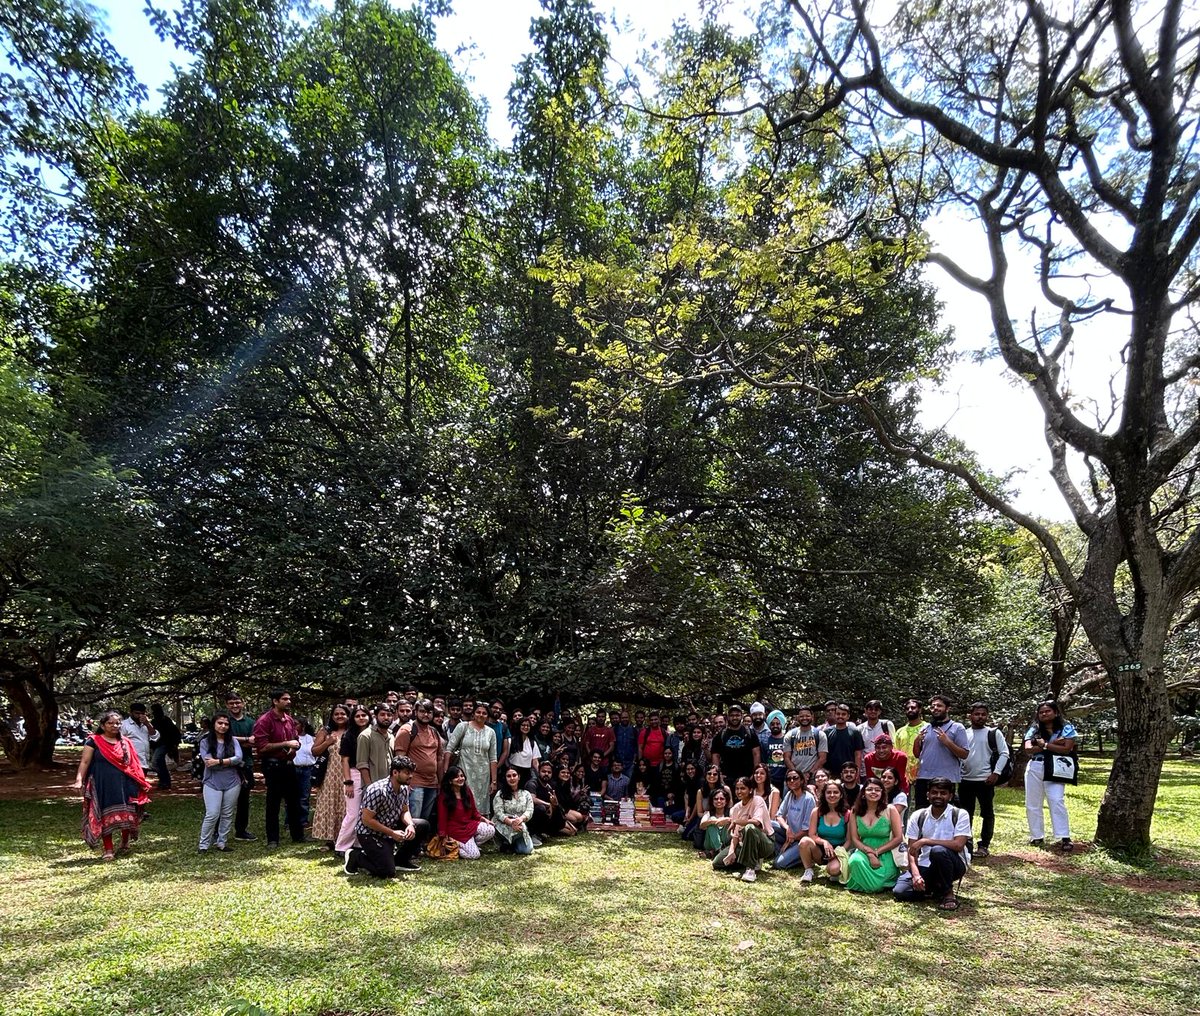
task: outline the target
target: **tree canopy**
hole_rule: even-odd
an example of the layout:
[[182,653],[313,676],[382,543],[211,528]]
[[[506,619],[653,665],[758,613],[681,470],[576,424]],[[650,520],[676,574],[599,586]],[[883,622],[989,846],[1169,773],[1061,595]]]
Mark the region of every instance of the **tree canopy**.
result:
[[[1107,668],[1121,665],[1051,531],[1006,509],[1001,487],[976,471],[968,450],[919,428],[919,387],[946,367],[948,334],[921,265],[932,257],[920,217],[973,172],[952,145],[928,148],[933,176],[913,172],[911,138],[864,134],[886,102],[883,69],[860,87],[843,54],[875,52],[862,15],[829,32],[800,7],[812,38],[794,54],[781,8],[748,40],[712,21],[676,28],[640,90],[608,75],[606,21],[584,0],[545,0],[508,96],[515,139],[503,150],[486,138],[479,104],[438,47],[430,5],[401,12],[382,0],[340,0],[319,11],[286,1],[188,0],[151,20],[186,56],[156,107],[83,6],[68,0],[16,0],[0,12],[4,248],[0,260],[0,670],[7,705],[27,717],[23,759],[48,759],[59,693],[82,673],[100,677],[93,696],[144,685],[194,690],[286,679],[321,697],[397,681],[530,698],[717,701],[732,695],[989,693],[1014,708],[1051,686],[1045,619],[1010,602],[1038,585],[1011,526],[984,514],[993,507],[1036,534]],[[1136,433],[1163,481],[1128,501],[1117,469],[1080,517],[1092,570],[1132,565],[1134,602],[1147,604],[1146,566],[1172,576],[1188,560],[1189,408],[1167,398]],[[1053,352],[1102,307],[1064,297],[1053,337],[1000,335],[1002,353],[1059,410],[1051,444],[1114,466],[1133,446],[1069,412]],[[1088,159],[1102,150],[1116,173],[1094,200],[1133,210],[1156,163],[1153,150],[1117,159],[1115,119],[1096,136],[1062,103],[1052,117],[1059,162],[1078,154],[1072,193],[1094,176]],[[1022,120],[1006,110],[996,130],[1016,132],[988,192],[999,233],[1030,240],[1037,209],[1013,217],[1019,201],[1054,190],[1022,154]],[[1153,96],[1059,69],[1071,89],[1116,116]],[[1160,184],[1168,218],[1191,201],[1178,159]],[[1162,552],[1140,565],[1130,526],[1148,512]],[[1167,388],[1191,379],[1195,360],[1153,373]],[[932,11],[904,22],[912,45],[943,16]],[[1133,137],[1153,143],[1153,122],[1131,113]],[[1040,240],[1052,294],[1057,247]],[[965,68],[993,58],[986,47],[963,55]],[[1019,82],[1037,116],[1035,80]],[[1143,650],[1141,682],[1158,680]]]

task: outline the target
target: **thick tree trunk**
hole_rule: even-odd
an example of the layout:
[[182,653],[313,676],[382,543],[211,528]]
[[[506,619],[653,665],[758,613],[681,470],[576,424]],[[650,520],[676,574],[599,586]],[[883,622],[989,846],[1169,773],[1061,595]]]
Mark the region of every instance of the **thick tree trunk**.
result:
[[1161,660],[1161,645],[1157,652],[1143,652],[1155,661],[1149,665],[1143,660],[1143,670],[1118,670],[1109,674],[1116,700],[1118,742],[1105,794],[1099,811],[1096,842],[1119,851],[1141,852],[1149,848],[1151,825],[1161,772],[1174,725]]
[[6,677],[3,682],[5,692],[17,713],[24,718],[25,739],[18,741],[7,735],[2,740],[5,754],[19,769],[37,765],[50,766],[53,762],[53,755],[58,735],[59,710],[56,697],[42,681],[34,687],[19,677]]

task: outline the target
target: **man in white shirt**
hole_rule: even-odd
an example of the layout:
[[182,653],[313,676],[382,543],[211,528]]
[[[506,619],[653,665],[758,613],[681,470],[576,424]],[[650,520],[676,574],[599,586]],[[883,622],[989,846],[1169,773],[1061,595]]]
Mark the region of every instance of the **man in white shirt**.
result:
[[971,819],[965,810],[949,805],[955,786],[950,780],[938,777],[931,780],[927,789],[929,806],[918,810],[909,818],[906,834],[908,841],[908,870],[901,874],[893,890],[895,898],[901,901],[938,900],[940,909],[951,911],[958,909],[959,904],[953,890],[954,883],[963,876],[971,860],[967,845],[971,830]]
[[141,702],[133,702],[130,707],[130,715],[122,721],[119,732],[133,743],[143,767],[148,770],[150,765],[150,746],[158,742],[160,735],[149,719],[146,705]]
[[995,826],[994,798],[995,788],[1008,764],[1010,749],[1006,735],[988,724],[989,709],[982,701],[971,704],[969,715],[969,725],[966,729],[969,755],[962,761],[962,778],[958,790],[960,804],[973,821],[977,802],[982,818],[982,826],[975,857],[987,858]]

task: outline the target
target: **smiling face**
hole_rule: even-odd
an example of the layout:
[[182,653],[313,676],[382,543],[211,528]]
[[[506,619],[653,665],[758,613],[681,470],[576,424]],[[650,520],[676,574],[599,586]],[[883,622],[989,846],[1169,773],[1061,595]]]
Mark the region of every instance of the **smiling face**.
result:
[[334,728],[346,727],[349,719],[347,711],[344,706],[337,706],[332,710],[331,719]]
[[948,705],[943,699],[933,699],[930,704],[930,713],[932,718],[935,723],[940,723],[946,720],[948,713]]
[[826,783],[822,791],[822,799],[830,808],[836,808],[837,804],[842,800],[843,795],[841,786],[835,781],[831,781]]
[[879,779],[886,791],[889,792],[893,787],[897,785],[898,778],[894,770],[889,768],[882,770]]
[[507,785],[514,790],[518,788],[520,781],[520,774],[514,769],[510,769],[506,771],[505,778]]

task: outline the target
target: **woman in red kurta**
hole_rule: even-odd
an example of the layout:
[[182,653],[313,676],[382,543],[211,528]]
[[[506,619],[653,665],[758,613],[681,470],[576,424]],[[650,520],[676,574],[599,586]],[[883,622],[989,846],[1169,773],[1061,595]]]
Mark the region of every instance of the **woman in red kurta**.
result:
[[459,857],[465,859],[477,859],[480,855],[480,846],[495,836],[495,827],[483,817],[479,811],[463,770],[457,766],[450,766],[443,777],[437,805],[438,831],[439,835],[450,836],[459,843]]

